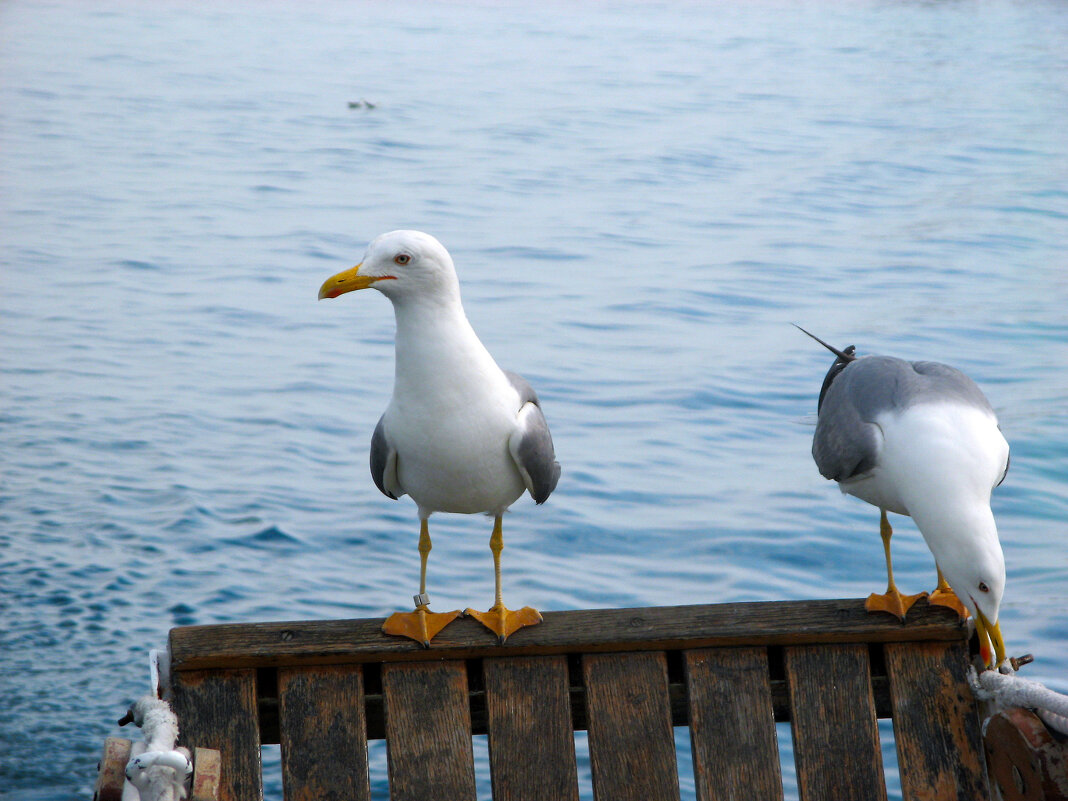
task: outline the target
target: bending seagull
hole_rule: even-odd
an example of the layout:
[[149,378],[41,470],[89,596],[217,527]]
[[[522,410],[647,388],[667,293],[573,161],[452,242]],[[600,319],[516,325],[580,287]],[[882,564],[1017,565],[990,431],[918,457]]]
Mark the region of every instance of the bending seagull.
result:
[[476,335],[463,311],[457,277],[450,255],[436,239],[422,232],[401,230],[383,234],[371,242],[361,263],[328,279],[320,288],[319,299],[332,297],[373,286],[393,302],[396,320],[395,380],[392,398],[372,437],[370,459],[372,477],[379,490],[394,500],[408,493],[417,504],[420,523],[420,588],[413,613],[395,613],[383,624],[384,633],[409,637],[428,647],[431,639],[461,612],[431,613],[426,588],[426,567],[431,545],[427,518],[434,512],[485,513],[495,517],[490,541],[495,573],[495,603],[487,612],[465,610],[497,635],[501,643],[517,629],[541,622],[541,615],[531,606],[512,612],[502,602],[500,557],[503,547],[502,518],[508,507],[526,491],[541,505],[556,487],[560,473],[549,429],[533,388],[518,375],[501,370]]
[[912,516],[936,561],[938,584],[928,601],[955,609],[964,619],[969,611],[975,618],[982,658],[990,666],[992,640],[998,666],[1007,655],[997,619],[1005,583],[1004,559],[990,505],[991,490],[1002,482],[1009,467],[1009,448],[987,399],[971,379],[952,367],[933,362],[910,362],[887,356],[856,357],[853,345],[840,351],[801,329],[837,355],[821,386],[812,454],[822,476],[839,482],[841,490],[878,507],[889,583],[885,595],[872,594],[865,605],[869,612],[887,611],[904,620],[909,607],[927,593],[903,597],[894,583],[890,552],[891,529],[886,511]]

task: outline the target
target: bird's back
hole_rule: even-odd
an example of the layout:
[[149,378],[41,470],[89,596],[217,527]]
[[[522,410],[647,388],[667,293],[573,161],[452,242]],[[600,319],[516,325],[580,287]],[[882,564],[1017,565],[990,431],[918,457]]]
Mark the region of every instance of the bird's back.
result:
[[820,411],[812,448],[813,456],[823,476],[842,482],[872,471],[880,461],[887,426],[880,423],[885,420],[897,419],[925,407],[955,407],[967,412],[969,419],[989,421],[989,426],[996,430],[997,425],[993,410],[978,386],[962,372],[947,365],[929,361],[911,362],[887,356],[871,356],[857,359],[840,370],[827,389]]

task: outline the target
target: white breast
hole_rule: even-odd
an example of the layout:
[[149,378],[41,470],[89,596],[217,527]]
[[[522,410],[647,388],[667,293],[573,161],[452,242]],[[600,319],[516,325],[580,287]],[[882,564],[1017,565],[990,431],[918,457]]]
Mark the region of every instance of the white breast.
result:
[[508,450],[508,440],[518,426],[519,395],[471,329],[460,309],[458,315],[443,315],[440,309],[431,317],[415,320],[398,310],[397,354],[394,393],[383,422],[388,436],[398,453],[397,468],[400,484],[424,512],[502,513],[526,488]]
[[997,426],[996,418],[988,412],[972,406],[942,403],[913,405],[901,414],[884,414],[876,421],[882,433],[882,446],[876,468],[864,477],[842,484],[842,490],[884,509],[902,514],[911,514],[918,505],[960,500],[989,503],[990,493],[1003,475],[1008,457],[1008,445]]

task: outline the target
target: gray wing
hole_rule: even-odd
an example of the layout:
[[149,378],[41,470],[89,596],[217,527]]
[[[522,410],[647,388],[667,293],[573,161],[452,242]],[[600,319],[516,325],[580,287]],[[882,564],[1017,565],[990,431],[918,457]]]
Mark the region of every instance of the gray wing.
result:
[[535,392],[528,382],[517,374],[505,371],[507,377],[520,396],[520,408],[518,414],[518,429],[509,440],[509,450],[532,498],[539,504],[544,503],[556,487],[561,473],[560,464],[556,461],[554,448],[548,425]]
[[379,420],[372,437],[370,452],[370,471],[375,484],[382,493],[395,500],[404,495],[404,491],[400,486],[397,476],[397,452],[389,443],[385,432],[384,416]]
[[873,469],[877,462],[882,440],[879,428],[861,417],[849,387],[842,382],[843,376],[839,376],[826,395],[820,411],[812,445],[812,455],[821,474],[827,479],[843,481]]
[[873,356],[858,359],[849,363],[834,377],[823,398],[812,446],[812,454],[820,472],[825,478],[842,482],[871,470],[876,466],[882,445],[881,429],[873,422],[879,413],[894,406],[895,387],[912,368],[906,361],[887,357]]

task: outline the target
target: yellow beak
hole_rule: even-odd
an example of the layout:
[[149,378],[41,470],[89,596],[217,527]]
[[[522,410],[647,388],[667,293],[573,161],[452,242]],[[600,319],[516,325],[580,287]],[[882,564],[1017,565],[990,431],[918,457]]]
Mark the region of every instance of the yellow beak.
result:
[[[980,649],[980,654],[984,662],[988,667],[997,668],[1006,659],[1007,651],[998,622],[991,624],[981,611],[976,609],[975,620]],[[991,662],[991,642],[993,646],[995,661]]]
[[322,285],[319,291],[318,299],[335,298],[348,292],[367,288],[376,281],[394,279],[394,276],[371,276],[358,274],[362,263],[341,272],[327,279]]

